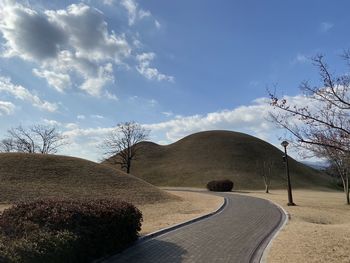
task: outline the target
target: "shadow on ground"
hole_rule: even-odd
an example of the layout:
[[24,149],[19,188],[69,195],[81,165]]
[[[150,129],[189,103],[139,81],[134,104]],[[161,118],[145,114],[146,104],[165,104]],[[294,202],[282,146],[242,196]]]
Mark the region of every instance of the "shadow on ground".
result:
[[183,262],[184,258],[187,253],[187,251],[181,247],[173,243],[154,239],[152,239],[140,243],[136,245],[131,247],[125,251],[110,258],[102,262],[105,263],[114,263],[125,262],[129,263],[133,262],[142,263],[154,263],[155,255],[159,262],[166,262],[179,263]]

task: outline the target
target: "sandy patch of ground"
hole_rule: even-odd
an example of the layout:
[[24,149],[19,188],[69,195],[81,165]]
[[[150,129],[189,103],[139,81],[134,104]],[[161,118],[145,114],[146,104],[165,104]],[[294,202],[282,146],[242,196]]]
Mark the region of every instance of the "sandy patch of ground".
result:
[[221,197],[205,194],[180,191],[167,191],[170,193],[180,197],[183,201],[175,201],[164,203],[153,204],[138,206],[138,207],[142,212],[144,220],[142,226],[141,235],[153,232],[160,229],[184,222],[199,216],[207,214],[216,210],[223,204],[223,198]]
[[283,263],[305,262],[350,263],[350,206],[345,204],[345,195],[341,192],[335,192],[304,190],[293,190],[293,198],[297,206],[291,207],[287,207],[287,191],[277,190],[272,190],[270,194],[266,194],[262,192],[251,192],[246,195],[268,199],[281,205],[291,216],[290,220],[286,226],[279,234],[272,244],[271,250],[269,252],[267,261],[270,263]]

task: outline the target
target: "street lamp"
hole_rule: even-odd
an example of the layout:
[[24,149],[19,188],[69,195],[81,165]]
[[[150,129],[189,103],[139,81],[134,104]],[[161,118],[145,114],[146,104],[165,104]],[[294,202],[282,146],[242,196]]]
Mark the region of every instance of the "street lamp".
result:
[[284,161],[286,164],[286,170],[288,186],[288,206],[294,206],[297,205],[293,202],[292,191],[290,179],[289,168],[288,163],[287,146],[290,144],[286,141],[284,141],[280,144],[284,147],[285,156],[284,154]]

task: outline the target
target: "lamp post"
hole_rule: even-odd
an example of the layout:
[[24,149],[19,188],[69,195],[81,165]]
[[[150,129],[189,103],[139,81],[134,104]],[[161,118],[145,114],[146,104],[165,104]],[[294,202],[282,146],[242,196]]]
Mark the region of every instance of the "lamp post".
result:
[[297,205],[293,202],[292,191],[290,179],[289,169],[288,162],[287,147],[289,143],[287,141],[283,141],[281,144],[284,148],[285,155],[284,156],[284,160],[286,164],[286,170],[288,186],[288,206],[294,206]]

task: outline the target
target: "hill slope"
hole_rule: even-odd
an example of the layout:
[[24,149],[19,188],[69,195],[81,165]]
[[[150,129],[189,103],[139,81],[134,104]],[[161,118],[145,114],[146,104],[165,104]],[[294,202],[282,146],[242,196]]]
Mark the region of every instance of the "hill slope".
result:
[[[275,162],[273,175],[271,181],[271,188],[282,188],[286,186],[285,168],[282,158],[283,153],[279,149],[264,141],[249,135],[241,133],[228,131],[208,131],[194,134],[184,138],[170,145],[162,146],[149,142],[142,142],[138,157],[132,164],[131,173],[154,185],[163,186],[194,186],[201,187],[205,186],[207,182],[214,179],[225,178],[232,179],[235,183],[235,189],[264,189],[263,181],[257,170],[256,162],[258,161],[271,159]],[[330,187],[330,179],[319,172],[292,159],[289,161],[293,187],[308,187],[312,186],[321,187]]]
[[135,177],[105,165],[96,163],[78,158],[54,155],[29,154],[17,153],[2,153],[0,156],[0,202],[11,202],[22,199],[31,199],[39,197],[60,197],[83,198],[89,197],[96,198],[119,198],[137,204],[160,202],[173,200],[177,198]]

